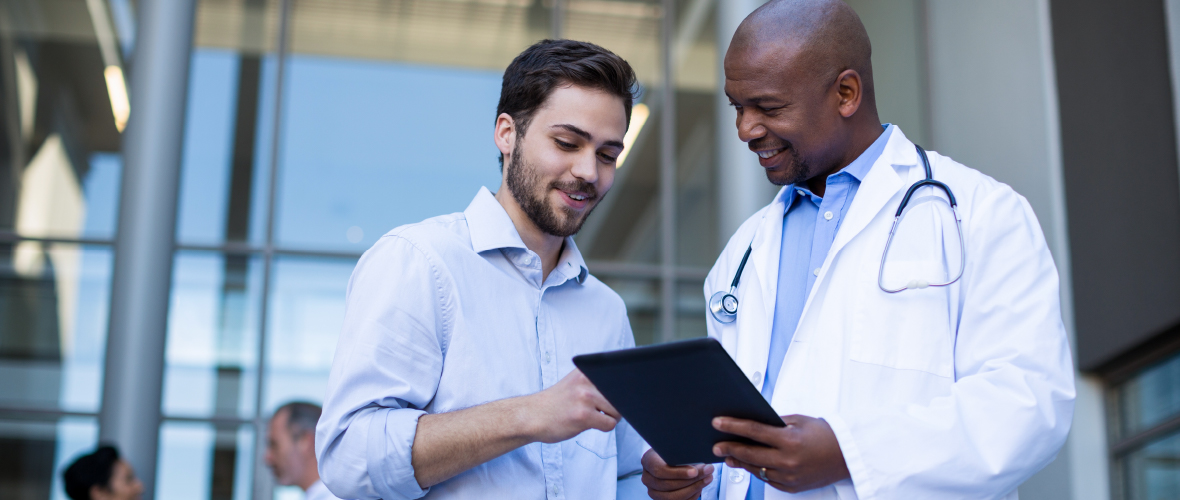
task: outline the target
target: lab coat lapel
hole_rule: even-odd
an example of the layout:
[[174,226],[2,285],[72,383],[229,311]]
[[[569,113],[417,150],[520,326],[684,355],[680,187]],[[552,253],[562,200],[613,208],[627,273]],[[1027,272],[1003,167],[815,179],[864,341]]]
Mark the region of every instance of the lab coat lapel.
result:
[[905,186],[893,165],[914,165],[917,161],[917,155],[913,143],[906,138],[899,128],[895,128],[886,147],[866,176],[859,187],[846,216],[826,257],[822,271],[826,271],[833,259],[845,245],[862,231],[900,191]]
[[755,237],[751,259],[756,274],[761,285],[761,292],[762,296],[767,346],[769,345],[770,331],[773,327],[773,319],[777,295],[778,269],[781,249],[783,216],[785,212],[784,195],[785,188],[780,190],[762,220]]

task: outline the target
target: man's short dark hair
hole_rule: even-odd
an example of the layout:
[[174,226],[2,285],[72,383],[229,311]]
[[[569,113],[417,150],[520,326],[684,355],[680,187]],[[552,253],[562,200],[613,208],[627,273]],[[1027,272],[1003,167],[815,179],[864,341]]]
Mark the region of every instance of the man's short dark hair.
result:
[[[523,137],[536,110],[541,107],[552,92],[560,86],[572,85],[600,90],[622,99],[628,124],[630,119],[632,102],[636,97],[637,79],[632,68],[625,60],[608,50],[592,43],[569,40],[553,40],[547,39],[536,43],[517,56],[505,71],[496,116],[506,113],[513,118],[519,137]],[[503,154],[499,160],[503,167]]]
[[112,446],[107,445],[98,447],[94,452],[78,458],[64,470],[63,475],[64,488],[68,497],[74,500],[91,500],[90,491],[93,486],[99,486],[103,488],[109,488],[114,467],[120,458],[117,449]]
[[285,404],[277,409],[274,414],[276,416],[283,412],[287,412],[287,423],[286,427],[289,434],[293,440],[297,440],[309,433],[314,434],[316,426],[322,412],[322,408],[318,405],[307,402],[298,401]]

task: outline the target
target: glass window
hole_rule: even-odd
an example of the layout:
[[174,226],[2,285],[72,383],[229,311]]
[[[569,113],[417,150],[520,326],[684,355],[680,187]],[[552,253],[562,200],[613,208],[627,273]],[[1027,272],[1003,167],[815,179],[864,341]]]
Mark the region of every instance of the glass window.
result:
[[67,500],[61,478],[61,471],[79,456],[94,451],[97,438],[97,423],[93,418],[77,417],[67,417],[56,420],[0,420],[0,450],[5,450],[0,456],[0,498],[49,498],[55,500]]
[[1164,500],[1180,498],[1180,433],[1173,433],[1172,435],[1159,440],[1131,453],[1122,461],[1125,498],[1129,500]]
[[87,412],[98,411],[101,377],[104,359],[112,259],[110,247],[67,243],[46,243],[35,241],[23,241],[13,245],[0,243],[0,380],[5,381],[6,389],[0,392],[0,406],[37,408]]
[[706,318],[707,310],[707,302],[703,293],[703,278],[693,279],[682,278],[678,280],[676,303],[677,318],[676,325],[676,340],[707,336]]
[[[718,65],[714,29],[716,8],[713,2],[702,0],[676,0],[676,31],[672,43],[672,61],[675,78],[677,124],[676,141],[677,174],[676,179],[676,256],[678,265],[709,269],[721,250],[719,245],[715,139],[717,132],[718,79],[716,73]],[[737,134],[732,125],[721,133]]]
[[659,327],[660,313],[660,283],[658,279],[647,279],[625,278],[610,276],[598,276],[602,281],[620,295],[626,306],[629,319],[635,339],[636,345],[649,345],[660,342],[660,331]]
[[502,75],[498,71],[418,66],[392,62],[296,55],[289,60],[282,139],[280,188],[277,210],[277,241],[285,247],[361,251],[372,245],[384,233],[397,226],[464,210],[481,186],[496,190],[501,182],[492,132]]
[[110,20],[107,8],[90,9],[87,2],[44,3],[34,2],[4,2],[0,7],[0,15],[5,19],[0,34],[6,41],[0,49],[0,86],[5,119],[0,121],[0,232],[38,238],[85,239],[109,240],[114,236],[120,169],[120,134],[126,119],[126,90],[119,59],[104,60],[99,45],[114,45],[117,40],[96,38],[93,23]]
[[273,54],[261,55],[216,48],[196,47],[192,55],[182,163],[182,178],[178,205],[177,238],[183,244],[218,245],[227,241],[247,241],[257,244],[265,238],[267,195],[271,152],[269,139],[273,132],[274,97],[277,62]]
[[1129,436],[1148,429],[1180,413],[1180,356],[1176,356],[1146,370],[1137,376],[1116,388],[1119,410],[1120,435]]
[[1111,388],[1111,425],[1115,452],[1114,461],[1115,497],[1126,500],[1166,499],[1180,498],[1180,353],[1146,368],[1130,379]]
[[155,498],[185,500],[225,499],[244,500],[251,498],[255,437],[250,425],[216,425],[208,423],[184,422],[164,422],[160,432]]
[[659,193],[661,150],[661,108],[665,100],[661,94],[660,32],[662,11],[659,2],[643,1],[572,1],[567,4],[566,33],[567,38],[595,43],[614,52],[629,62],[639,78],[640,96],[633,106],[632,119],[625,142],[628,146],[621,157],[611,191],[600,203],[576,237],[579,248],[587,260],[656,263],[660,260],[660,228],[661,214]]
[[165,368],[163,407],[166,415],[193,417],[219,416],[253,418],[257,391],[258,311],[262,278],[262,266],[259,258],[209,252],[185,251],[177,254],[174,263]]
[[346,286],[357,261],[350,259],[334,259],[303,257],[284,257],[276,260],[268,323],[266,390],[263,406],[265,414],[269,415],[280,405],[297,400],[320,404],[323,400],[336,344],[344,319]]

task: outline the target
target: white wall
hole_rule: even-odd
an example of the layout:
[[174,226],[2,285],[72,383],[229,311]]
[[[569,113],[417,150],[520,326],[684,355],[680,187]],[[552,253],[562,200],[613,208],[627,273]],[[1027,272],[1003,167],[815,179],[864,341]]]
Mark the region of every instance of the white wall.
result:
[[[984,2],[965,0],[942,0],[926,3],[932,147],[1009,185],[1028,198],[1041,223],[1061,274],[1063,311],[1067,328],[1073,333],[1070,269],[1060,142],[1059,119],[1048,0],[995,0]],[[1022,499],[1108,499],[1110,494],[1101,383],[1095,379],[1079,376],[1076,412],[1071,437],[1055,462],[1020,487]]]

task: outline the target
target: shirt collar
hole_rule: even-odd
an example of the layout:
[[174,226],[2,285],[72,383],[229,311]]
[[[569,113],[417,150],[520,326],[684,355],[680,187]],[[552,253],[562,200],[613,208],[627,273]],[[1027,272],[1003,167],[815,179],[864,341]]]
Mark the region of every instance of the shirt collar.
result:
[[874,142],[859,156],[851,163],[839,172],[832,175],[838,175],[841,173],[846,173],[854,177],[858,182],[862,181],[871,169],[873,165],[883,152],[888,142],[889,137],[895,127],[891,124],[884,124],[884,130]]
[[485,187],[481,187],[479,191],[464,212],[464,216],[468,223],[468,227],[473,250],[478,253],[490,250],[505,248],[514,248],[527,249],[510,217],[491,192]]
[[[464,212],[464,216],[467,221],[472,247],[477,254],[485,251],[509,248],[528,250],[509,215],[486,187],[482,187]],[[579,283],[584,282],[588,274],[585,262],[572,237],[566,237],[564,247],[557,266],[554,271],[567,275],[569,269],[577,269],[576,277]]]
[[[874,142],[851,163],[839,171],[830,175],[829,180],[841,175],[850,175],[859,183],[863,180],[877,160],[882,154],[889,141],[889,138],[896,127],[891,124],[883,124],[883,131]],[[802,189],[810,194],[810,189],[805,185],[796,186],[792,184],[782,193],[784,205],[789,209],[793,203],[798,189]]]

